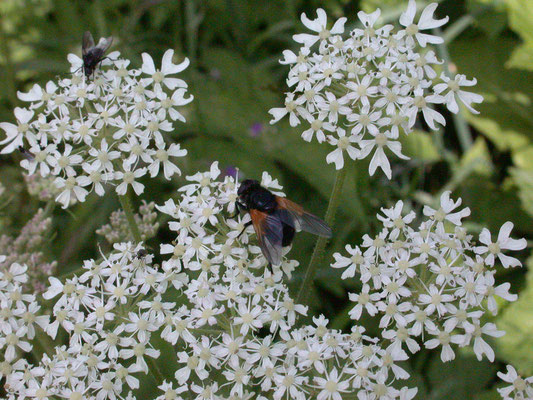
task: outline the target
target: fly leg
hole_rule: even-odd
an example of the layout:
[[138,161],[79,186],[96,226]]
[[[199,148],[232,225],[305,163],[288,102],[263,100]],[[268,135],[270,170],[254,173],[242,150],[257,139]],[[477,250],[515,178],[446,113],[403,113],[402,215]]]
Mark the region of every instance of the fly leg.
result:
[[[106,57],[101,58],[97,65],[98,69],[101,69],[102,62],[107,59],[110,60],[111,60],[110,58],[106,56]],[[95,69],[96,71],[96,66]]]
[[248,207],[247,207],[243,204],[238,201],[236,201],[235,206],[235,213],[228,218],[234,218],[239,215],[241,210],[248,210]]
[[243,228],[239,234],[236,238],[237,239],[244,233],[248,226],[249,227],[252,223],[252,221],[248,221],[250,222],[245,223]]

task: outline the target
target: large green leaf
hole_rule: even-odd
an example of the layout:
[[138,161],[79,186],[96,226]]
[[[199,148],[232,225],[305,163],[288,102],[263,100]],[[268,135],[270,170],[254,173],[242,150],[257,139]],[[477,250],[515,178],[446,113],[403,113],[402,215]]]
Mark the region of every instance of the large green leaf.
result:
[[494,182],[486,177],[478,175],[473,175],[465,180],[455,193],[457,197],[463,198],[463,203],[471,208],[472,212],[470,220],[487,227],[492,231],[497,232],[500,227],[507,221],[514,222],[517,234],[528,232],[533,232],[533,221],[532,217],[522,210],[520,200],[517,193],[513,187],[503,187]]
[[[452,58],[458,67],[458,72],[477,78],[478,83],[474,90],[483,94],[485,98],[484,103],[475,106],[480,112],[480,116],[472,120],[475,126],[494,141],[496,145],[506,146],[508,134],[523,136],[529,140],[533,139],[533,107],[532,103],[533,87],[533,74],[513,68],[506,68],[505,64],[519,41],[506,37],[490,38],[484,35],[479,35],[475,37],[466,37],[456,40],[450,47]],[[480,117],[484,123],[478,123]],[[476,51],[472,52],[473,47]]]
[[441,155],[436,147],[434,142],[431,137],[431,133],[416,130],[401,138],[402,146],[402,152],[407,156],[413,159],[428,162],[435,162],[441,160]]
[[528,70],[533,71],[533,41],[519,46],[514,50],[509,60],[506,65],[509,67],[520,68]]
[[491,158],[486,141],[482,137],[478,137],[475,141],[472,147],[465,153],[461,159],[459,168],[461,168],[464,170],[470,170],[480,175],[486,176],[491,174],[494,168],[492,164]]
[[520,292],[518,300],[507,307],[497,319],[498,328],[506,331],[505,335],[496,340],[498,356],[503,358],[509,363],[513,365],[522,374],[526,376],[533,376],[533,257],[530,257],[527,263],[529,270],[527,276],[526,287]]
[[513,181],[518,188],[518,195],[521,201],[523,209],[528,212],[530,216],[533,216],[533,170],[522,169],[518,168],[513,168],[510,170]]
[[515,0],[505,0],[509,17],[509,26],[521,37],[524,42],[514,50],[512,56],[507,65],[513,67],[533,71],[533,1]]
[[466,356],[459,353],[456,359],[450,362],[443,363],[438,356],[432,358],[429,364],[428,379],[431,384],[431,391],[423,398],[426,400],[456,400],[471,399],[476,392],[481,392],[486,385],[492,380],[495,374],[496,368],[493,364],[486,360],[480,362],[473,356]]

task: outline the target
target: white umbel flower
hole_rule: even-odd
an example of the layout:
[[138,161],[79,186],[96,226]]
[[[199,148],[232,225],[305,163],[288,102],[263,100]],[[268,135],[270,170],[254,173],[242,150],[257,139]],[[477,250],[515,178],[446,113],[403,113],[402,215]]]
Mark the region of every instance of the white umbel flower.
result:
[[[69,59],[72,63],[72,76],[55,82],[48,82],[44,89],[35,84],[28,93],[18,93],[19,99],[30,103],[27,108],[15,108],[14,112],[17,123],[0,123],[0,128],[7,136],[0,139],[1,153],[6,154],[20,149],[25,156],[20,165],[31,174],[38,173],[43,177],[54,176],[53,183],[60,193],[55,200],[65,208],[77,202],[83,202],[92,190],[101,197],[110,186],[120,194],[125,193],[125,187],[132,184],[135,193],[142,193],[144,185],[130,179],[130,172],[136,178],[143,176],[147,167],[152,178],[157,176],[162,166],[164,178],[168,180],[181,172],[175,161],[186,155],[186,150],[180,148],[178,143],[166,143],[166,138],[174,128],[175,121],[185,122],[184,114],[179,111],[194,98],[187,95],[187,83],[175,76],[189,66],[188,58],[179,64],[173,64],[174,50],[167,50],[163,57],[161,69],[156,69],[153,59],[146,53],[142,54],[143,62],[141,69],[131,69],[128,60],[120,59],[118,51],[109,54],[97,68],[93,78],[87,78],[81,69],[81,58],[69,54]],[[125,166],[122,160],[127,160],[129,166]]]
[[392,168],[386,154],[390,151],[399,158],[406,159],[402,154],[399,140],[401,135],[411,132],[420,115],[432,131],[446,124],[444,117],[434,106],[442,104],[452,112],[457,113],[461,102],[474,113],[473,104],[482,102],[482,96],[461,89],[474,85],[476,81],[460,75],[451,78],[443,74],[438,75],[436,71],[441,62],[432,50],[424,50],[429,45],[443,43],[443,38],[427,33],[445,24],[449,18],[434,19],[437,2],[427,5],[416,19],[417,7],[414,0],[410,0],[406,10],[400,17],[400,30],[391,25],[379,26],[378,21],[381,13],[379,9],[370,14],[359,12],[358,17],[364,29],[356,28],[345,34],[346,18],[340,18],[329,27],[326,11],[318,8],[316,19],[310,19],[303,13],[301,18],[303,25],[313,32],[293,35],[294,40],[302,45],[298,51],[284,50],[281,63],[290,67],[287,78],[288,91],[285,96],[285,106],[271,109],[272,124],[288,115],[291,127],[302,125],[301,132],[302,140],[328,144],[336,148],[327,155],[326,163],[333,163],[336,169],[346,168],[343,156],[347,152],[352,160],[364,159],[372,154],[369,170],[371,176],[380,167],[388,178],[392,179]]

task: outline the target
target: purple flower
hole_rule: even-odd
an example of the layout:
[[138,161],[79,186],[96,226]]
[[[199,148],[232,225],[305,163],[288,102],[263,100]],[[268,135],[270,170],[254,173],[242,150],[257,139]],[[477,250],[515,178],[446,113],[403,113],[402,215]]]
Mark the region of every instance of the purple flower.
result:
[[262,133],[264,129],[264,125],[262,123],[258,122],[255,122],[250,126],[249,131],[251,136],[253,137],[257,137]]
[[237,169],[235,166],[231,165],[230,165],[226,167],[223,172],[223,176],[229,176],[235,178],[237,174]]

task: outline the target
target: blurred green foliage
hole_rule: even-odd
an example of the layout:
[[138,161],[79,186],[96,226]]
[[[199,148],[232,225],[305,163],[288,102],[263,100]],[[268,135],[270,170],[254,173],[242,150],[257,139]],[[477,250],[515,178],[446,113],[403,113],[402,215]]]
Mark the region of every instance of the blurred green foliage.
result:
[[[16,96],[17,90],[26,91],[34,83],[42,83],[68,72],[67,53],[79,53],[82,33],[89,29],[96,37],[114,35],[113,48],[140,66],[141,52],[148,52],[157,60],[168,47],[176,49],[177,58],[190,57],[192,64],[183,74],[195,99],[186,111],[187,123],[179,126],[172,138],[190,151],[183,169],[184,175],[207,169],[213,160],[220,160],[222,169],[237,166],[246,177],[259,177],[264,169],[282,181],[288,196],[319,216],[324,214],[334,178],[334,167],[325,163],[327,148],[304,142],[286,121],[270,126],[268,109],[281,105],[287,68],[278,64],[283,49],[295,47],[291,35],[304,29],[298,18],[302,11],[314,16],[315,9],[323,6],[332,17],[346,16],[352,25],[358,10],[371,11],[381,6],[384,20],[391,23],[405,9],[404,0],[93,0],[1,0],[0,5],[0,121],[13,121],[12,108],[21,105]],[[420,211],[424,204],[434,204],[443,190],[453,190],[472,210],[469,228],[475,234],[485,225],[495,232],[508,219],[517,225],[513,235],[533,239],[533,6],[532,0],[444,0],[438,12],[451,18],[443,34],[447,41],[438,54],[449,55],[450,69],[478,79],[477,91],[486,97],[477,115],[448,116],[447,127],[432,135],[419,128],[402,143],[410,161],[393,160],[393,181],[378,174],[369,178],[365,161],[351,166],[326,260],[347,243],[357,244],[364,233],[376,234],[376,213],[384,206],[411,199],[413,209]],[[422,351],[406,366],[420,390],[420,399],[495,399],[494,374],[503,364],[478,363],[470,354],[460,354],[454,362],[443,366],[437,353]],[[97,239],[94,233],[120,204],[112,194],[102,199],[93,196],[68,212],[55,210],[55,240],[48,250],[49,258],[59,260],[60,275],[75,269],[84,258],[97,256]],[[523,271],[501,272],[520,293],[520,301],[507,308],[497,322],[509,334],[495,344],[499,361],[512,363],[523,373],[533,374],[533,353],[523,350],[533,348],[533,281]],[[15,231],[42,205],[28,196],[23,187],[18,155],[3,156],[1,181],[7,191],[2,196],[2,228]],[[339,272],[325,265],[319,273],[317,296],[322,300],[316,311],[326,313],[335,328],[349,328],[347,292],[359,290],[358,281],[341,282]],[[143,198],[160,204],[175,195],[184,178],[169,181],[149,180]],[[292,251],[304,266],[309,259],[313,244],[310,236],[298,235]],[[470,135],[473,144],[467,148],[461,146],[460,135]],[[172,238],[164,228],[153,244]],[[296,273],[293,284],[297,287],[302,277]],[[370,334],[376,327],[367,323]]]
[[533,332],[533,300],[533,258],[528,259],[528,265],[530,269],[527,275],[526,286],[521,292],[518,301],[508,306],[498,319],[499,328],[504,330],[508,333],[497,340],[500,348],[501,354],[505,359],[509,359],[517,369],[522,371],[529,376],[533,374],[533,337],[530,332]]

